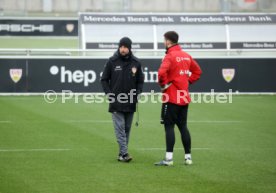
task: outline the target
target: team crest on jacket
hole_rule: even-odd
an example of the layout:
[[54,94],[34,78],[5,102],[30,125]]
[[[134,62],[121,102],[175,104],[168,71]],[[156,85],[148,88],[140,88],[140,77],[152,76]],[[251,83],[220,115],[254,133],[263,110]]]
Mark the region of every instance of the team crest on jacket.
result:
[[10,76],[14,83],[15,81],[15,83],[19,82],[22,76],[22,69],[10,69],[9,74],[10,72]]
[[225,81],[229,83],[230,82],[232,81],[235,75],[235,69],[222,69],[222,74]]
[[132,70],[131,68],[133,76],[135,76],[136,72],[137,72],[137,68],[136,67],[132,67]]

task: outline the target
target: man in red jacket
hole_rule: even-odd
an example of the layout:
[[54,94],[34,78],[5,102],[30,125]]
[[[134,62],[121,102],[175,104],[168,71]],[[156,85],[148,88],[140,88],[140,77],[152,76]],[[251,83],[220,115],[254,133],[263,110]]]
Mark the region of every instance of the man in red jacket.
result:
[[169,31],[164,34],[164,43],[167,49],[166,54],[159,69],[158,74],[159,84],[163,93],[163,100],[161,116],[161,123],[164,124],[166,136],[166,152],[165,159],[159,162],[155,163],[155,165],[160,166],[173,166],[173,150],[175,142],[174,126],[177,125],[180,131],[181,137],[185,152],[185,165],[192,165],[191,150],[191,139],[189,131],[187,127],[187,119],[188,105],[191,100],[188,89],[189,85],[193,83],[199,79],[202,72],[199,66],[195,60],[188,54],[182,50],[178,43],[178,34],[173,31]]

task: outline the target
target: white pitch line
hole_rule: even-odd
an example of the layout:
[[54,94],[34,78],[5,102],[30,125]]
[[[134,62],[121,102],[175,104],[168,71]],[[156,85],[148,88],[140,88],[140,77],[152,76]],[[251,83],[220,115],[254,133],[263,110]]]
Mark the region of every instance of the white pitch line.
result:
[[[235,120],[188,120],[188,123],[240,123],[245,121]],[[143,122],[146,123],[156,123],[154,122],[158,123],[158,120],[154,121],[150,120],[144,120],[146,121],[141,120],[142,124]]]
[[[204,123],[209,124],[207,123],[214,124],[233,123],[241,123],[245,121],[231,120],[191,120],[187,122],[190,123]],[[112,123],[112,120],[62,120],[62,122],[69,123]],[[150,124],[157,123],[158,125],[159,121],[158,120],[154,121],[150,120],[142,120],[139,122],[144,123],[152,123]],[[12,121],[6,120],[0,120],[0,124],[8,124],[12,123]],[[36,122],[36,121],[28,120],[28,122]],[[39,122],[41,122],[42,121],[37,121]]]
[[72,149],[0,149],[0,152],[32,152],[47,151],[69,151]]
[[[244,121],[232,120],[191,120],[187,122],[190,123],[240,123]],[[113,121],[111,120],[63,120],[64,122],[75,123],[110,123]],[[141,120],[141,123],[159,123],[159,121],[158,120],[154,121],[148,120]]]
[[73,123],[110,123],[113,121],[111,120],[64,120],[64,122]]
[[193,120],[187,122],[190,123],[188,122],[193,123],[240,123],[243,121],[233,120],[204,120],[200,121],[199,119],[199,121]]
[[11,121],[5,120],[0,120],[0,123],[11,123]]
[[[147,151],[161,151],[162,149],[162,151],[166,149],[164,148],[139,148],[136,150]],[[192,148],[192,150],[210,150],[210,148]],[[182,148],[174,148],[174,150],[185,150]]]

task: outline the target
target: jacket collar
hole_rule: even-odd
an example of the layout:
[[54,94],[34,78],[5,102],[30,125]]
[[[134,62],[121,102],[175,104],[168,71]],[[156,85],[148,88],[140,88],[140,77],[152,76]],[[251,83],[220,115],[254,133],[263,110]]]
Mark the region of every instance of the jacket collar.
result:
[[177,51],[182,50],[179,44],[176,44],[168,48],[167,49],[166,54],[168,54],[174,51]]
[[133,56],[131,51],[129,52],[130,53],[125,56],[122,56],[119,51],[119,48],[114,54],[115,57],[118,58],[122,58],[120,59],[127,61],[125,60],[130,60],[132,57]]

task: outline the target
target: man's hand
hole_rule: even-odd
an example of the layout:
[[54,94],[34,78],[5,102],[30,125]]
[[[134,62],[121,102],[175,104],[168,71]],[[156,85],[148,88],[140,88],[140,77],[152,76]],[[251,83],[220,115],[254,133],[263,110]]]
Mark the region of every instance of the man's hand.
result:
[[161,91],[164,91],[172,85],[172,83],[168,83],[163,86],[161,86]]

